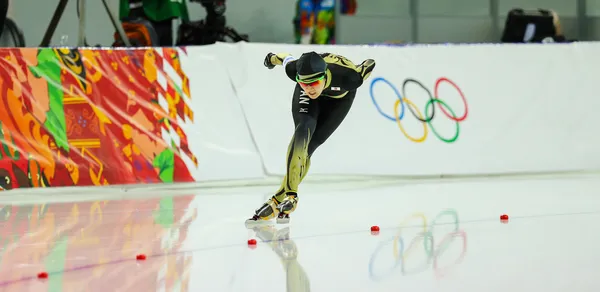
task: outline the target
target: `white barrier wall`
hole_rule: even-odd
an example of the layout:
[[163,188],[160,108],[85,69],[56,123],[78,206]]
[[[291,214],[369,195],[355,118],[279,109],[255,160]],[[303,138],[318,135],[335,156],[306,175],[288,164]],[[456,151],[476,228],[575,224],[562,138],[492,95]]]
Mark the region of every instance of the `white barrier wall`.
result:
[[[186,66],[194,85],[192,92],[202,91],[201,112],[206,115],[200,123],[204,132],[199,144],[204,146],[196,152],[210,157],[215,166],[236,165],[246,170],[235,170],[235,176],[256,175],[259,155],[268,174],[284,175],[285,154],[293,129],[291,114],[291,96],[295,85],[285,75],[281,66],[269,71],[262,65],[267,52],[288,52],[298,56],[304,51],[330,52],[343,55],[357,63],[369,58],[376,59],[377,65],[369,80],[359,89],[351,112],[336,133],[314,154],[311,174],[423,175],[500,173],[585,170],[598,170],[600,165],[600,142],[596,112],[600,105],[596,91],[597,79],[600,74],[599,44],[415,46],[409,47],[329,46],[304,46],[244,43],[240,44],[218,44],[206,47],[190,48]],[[259,154],[253,153],[250,136],[254,138]],[[429,101],[435,97],[440,101]]]
[[216,50],[219,46],[193,47],[182,62],[183,71],[189,72],[190,86],[193,98],[190,104],[195,118],[194,123],[183,125],[183,131],[189,134],[191,152],[197,155],[200,165],[197,172],[193,173],[195,180],[219,180],[259,178],[265,176],[260,155],[254,144],[233,84],[229,77],[228,68],[222,64],[221,60],[227,56]]

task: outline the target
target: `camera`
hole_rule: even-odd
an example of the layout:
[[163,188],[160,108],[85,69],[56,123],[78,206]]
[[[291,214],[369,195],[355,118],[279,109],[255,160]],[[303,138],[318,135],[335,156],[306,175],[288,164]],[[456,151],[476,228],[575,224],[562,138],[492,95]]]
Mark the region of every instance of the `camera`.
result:
[[225,0],[190,0],[190,2],[200,3],[205,8],[207,15],[205,19],[195,21],[183,22],[178,29],[178,32],[176,44],[178,46],[193,45],[201,45],[212,44],[216,42],[225,42],[229,39],[234,42],[245,41],[249,40],[247,35],[240,34],[234,29],[226,25],[226,19],[224,15],[226,10]]

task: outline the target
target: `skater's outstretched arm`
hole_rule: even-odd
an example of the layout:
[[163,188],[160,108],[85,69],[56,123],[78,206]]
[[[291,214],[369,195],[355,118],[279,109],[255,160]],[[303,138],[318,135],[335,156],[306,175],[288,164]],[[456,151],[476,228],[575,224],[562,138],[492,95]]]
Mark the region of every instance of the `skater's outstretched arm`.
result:
[[367,59],[358,66],[356,66],[353,68],[345,68],[348,72],[342,75],[346,78],[343,79],[343,88],[350,91],[355,90],[361,86],[370,76],[375,66],[375,61],[372,59]]
[[358,89],[362,85],[365,80],[369,78],[375,66],[375,61],[372,59],[368,59],[364,61],[359,65],[355,65],[352,61],[345,57],[340,55],[329,53],[325,53],[321,55],[327,64],[329,64],[328,68],[333,76],[333,78],[339,78],[339,84],[344,90],[351,91]]
[[274,68],[277,65],[282,65],[285,67],[289,62],[297,60],[291,54],[287,53],[270,53],[266,56],[264,65],[270,69]]
[[272,69],[278,65],[282,65],[286,71],[286,75],[293,81],[296,81],[295,76],[296,78],[296,58],[288,53],[270,53],[265,57],[264,64],[266,68]]
[[[359,88],[365,80],[369,78],[376,64],[373,59],[367,59],[357,66],[351,61],[343,56],[329,53],[320,54],[328,64],[337,66],[336,75],[339,75],[342,79],[342,87],[349,91]],[[264,60],[264,64],[267,68],[272,69],[276,66],[281,65],[284,67],[286,74],[292,81],[296,81],[296,58],[288,53],[268,53]]]

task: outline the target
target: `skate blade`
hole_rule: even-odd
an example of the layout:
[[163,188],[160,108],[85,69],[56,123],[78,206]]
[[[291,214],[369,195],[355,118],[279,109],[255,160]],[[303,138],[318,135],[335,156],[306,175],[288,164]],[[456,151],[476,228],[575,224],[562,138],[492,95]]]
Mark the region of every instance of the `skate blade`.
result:
[[272,225],[273,225],[273,222],[270,220],[257,220],[247,219],[245,222],[245,224],[246,228],[251,229],[255,227],[261,226]]
[[290,218],[277,218],[276,221],[279,224],[288,224],[290,222]]

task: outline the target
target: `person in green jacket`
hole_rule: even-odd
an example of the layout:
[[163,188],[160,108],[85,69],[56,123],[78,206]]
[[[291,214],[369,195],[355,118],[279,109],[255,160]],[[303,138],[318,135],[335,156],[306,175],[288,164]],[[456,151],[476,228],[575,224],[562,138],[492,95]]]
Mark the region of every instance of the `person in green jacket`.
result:
[[142,18],[151,22],[159,37],[159,42],[158,46],[173,46],[173,19],[181,19],[184,21],[189,21],[189,16],[187,8],[187,0],[120,0],[120,8],[119,13],[121,21],[125,21],[138,18]]

